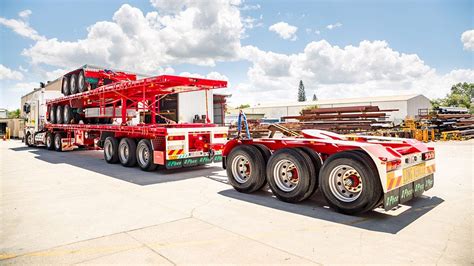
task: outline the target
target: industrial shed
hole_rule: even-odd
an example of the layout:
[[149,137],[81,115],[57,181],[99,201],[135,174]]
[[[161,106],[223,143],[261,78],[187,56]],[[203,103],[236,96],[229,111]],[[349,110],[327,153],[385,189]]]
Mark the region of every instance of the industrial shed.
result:
[[245,113],[252,113],[265,114],[265,118],[280,118],[284,116],[289,116],[298,115],[300,111],[306,108],[315,106],[315,105],[321,108],[330,107],[339,107],[361,105],[371,105],[378,106],[382,109],[398,109],[400,110],[388,114],[388,120],[392,121],[397,124],[399,123],[408,116],[414,117],[418,114],[418,109],[427,109],[431,107],[430,100],[425,96],[421,94],[413,94],[411,95],[405,95],[389,96],[375,97],[353,98],[329,99],[313,101],[269,104],[262,104],[244,109]]

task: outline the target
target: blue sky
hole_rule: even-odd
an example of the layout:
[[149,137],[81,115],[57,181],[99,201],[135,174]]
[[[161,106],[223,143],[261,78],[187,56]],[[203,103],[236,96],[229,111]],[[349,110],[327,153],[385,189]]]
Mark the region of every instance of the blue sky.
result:
[[[473,1],[253,1],[221,3],[217,4],[210,0],[190,2],[185,0],[171,1],[180,5],[177,10],[165,1],[13,1],[5,0],[0,2],[0,17],[5,22],[0,24],[0,63],[4,68],[0,80],[0,107],[13,108],[19,106],[19,97],[32,89],[27,87],[74,67],[89,63],[153,74],[167,73],[184,74],[192,73],[210,77],[219,77],[229,79],[231,87],[226,91],[233,94],[231,103],[255,103],[289,101],[295,97],[298,80],[302,79],[306,85],[308,94],[317,93],[319,98],[362,96],[375,94],[423,93],[431,97],[440,97],[448,91],[450,83],[473,80],[473,49],[469,43],[474,37],[467,33],[464,42],[460,36],[473,29]],[[192,9],[198,10],[198,14],[206,16],[210,25],[188,31],[182,29],[197,23],[179,16]],[[114,19],[114,14],[138,11],[145,17],[150,13],[158,13],[157,17],[149,18],[130,35],[131,28],[139,24],[138,19],[127,21],[127,15]],[[120,32],[112,36],[87,37],[100,21],[110,22],[105,26]],[[110,45],[102,50],[108,55],[89,51],[101,43],[118,37],[125,46]],[[21,22],[36,33],[18,34],[18,26],[12,25],[13,20]],[[136,44],[135,35],[140,35],[140,40],[150,41],[149,45]],[[177,35],[176,39],[168,40],[165,33],[169,31]],[[210,37],[197,43],[193,40],[204,35]],[[80,51],[76,55],[67,50],[69,46]],[[171,24],[162,21],[166,15],[172,20]],[[150,26],[157,21],[162,24],[157,28]],[[271,30],[272,25],[278,24],[282,27]],[[19,12],[30,10],[21,18]],[[228,23],[222,23],[222,19],[229,19]],[[82,62],[83,58],[94,62]],[[118,29],[110,23],[119,24]],[[214,45],[216,49],[207,48]]]

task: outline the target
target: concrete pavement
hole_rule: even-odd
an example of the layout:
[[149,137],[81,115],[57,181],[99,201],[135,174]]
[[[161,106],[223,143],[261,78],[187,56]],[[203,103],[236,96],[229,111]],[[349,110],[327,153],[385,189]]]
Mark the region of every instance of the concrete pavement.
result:
[[111,263],[132,264],[248,263],[269,264],[388,263],[445,263],[468,264],[473,262],[473,249],[472,152],[474,142],[442,142],[433,144],[437,150],[437,172],[435,178],[435,187],[423,196],[392,212],[373,211],[361,216],[348,216],[336,213],[328,207],[319,192],[311,200],[300,204],[289,204],[277,200],[267,191],[249,195],[236,192],[226,182],[225,173],[218,164],[198,168],[146,173],[138,169],[106,164],[99,151],[79,151],[59,153],[38,148],[28,148],[18,141],[2,142],[0,143],[1,191],[1,219],[0,258],[2,264],[48,263],[77,264],[107,264]]

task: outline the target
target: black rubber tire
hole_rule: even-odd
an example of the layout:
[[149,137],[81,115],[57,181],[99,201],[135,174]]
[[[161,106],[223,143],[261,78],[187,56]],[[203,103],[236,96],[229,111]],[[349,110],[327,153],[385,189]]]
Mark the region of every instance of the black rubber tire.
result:
[[322,167],[323,162],[319,154],[313,150],[307,147],[297,147],[304,152],[309,156],[311,160],[311,164],[314,166],[315,174],[314,178],[312,179],[316,182],[312,185],[309,196],[307,197],[311,197],[317,190],[319,186],[319,174]]
[[300,148],[295,148],[295,150],[301,154],[304,158],[306,163],[307,168],[309,169],[310,175],[309,186],[307,191],[304,195],[301,201],[303,201],[309,198],[314,192],[316,187],[319,182],[316,178],[317,175],[316,168],[310,155],[302,149]]
[[264,159],[264,168],[265,179],[261,186],[258,190],[264,189],[267,185],[266,174],[266,166],[272,154],[271,152],[265,145],[261,144],[253,144],[253,146],[257,147],[257,148],[260,152],[262,155]]
[[63,77],[62,86],[62,91],[63,95],[67,96],[71,94],[69,83],[69,77],[65,76]]
[[[153,163],[153,149],[151,143],[149,139],[143,139],[138,142],[136,150],[136,155],[137,163],[141,170],[146,171],[155,171],[158,166],[159,165]],[[148,160],[144,154],[140,154],[140,150],[144,148],[143,152],[147,152],[148,154]],[[143,156],[143,159],[139,157]]]
[[[324,162],[320,175],[320,187],[329,205],[337,211],[343,213],[351,215],[358,214],[368,211],[379,201],[382,194],[382,188],[378,174],[378,172],[373,170],[369,163],[359,154],[352,152],[341,152],[332,155]],[[344,202],[337,199],[331,192],[329,182],[329,176],[333,168],[343,164],[353,167],[359,174],[362,180],[363,188],[359,197],[355,200],[351,202]]]
[[[377,179],[380,180],[377,167],[376,166],[373,160],[365,151],[361,150],[354,150],[350,151],[347,151],[354,154],[359,157],[359,159],[362,163],[366,164],[371,167],[372,171],[377,174],[376,175]],[[383,190],[380,190],[379,200],[374,202],[373,206],[368,207],[365,211],[369,211],[372,210],[380,205],[382,205],[383,201]],[[377,198],[377,195],[373,196]]]
[[56,132],[58,133],[55,133],[54,138],[54,150],[58,151],[59,152],[63,151],[62,150],[62,142],[63,134],[60,133],[60,132]]
[[73,117],[72,110],[70,106],[71,105],[66,105],[64,106],[63,107],[63,120],[64,124],[70,124]]
[[[123,166],[128,167],[132,167],[136,165],[137,164],[136,151],[136,145],[137,147],[135,140],[130,138],[122,138],[119,143],[118,150],[118,154],[120,162]],[[125,149],[129,150],[128,151],[128,157],[126,154],[123,150]]]
[[57,107],[56,106],[52,106],[50,110],[50,123],[55,124],[56,124],[57,121],[56,116],[56,111]]
[[107,163],[114,164],[119,162],[118,153],[118,140],[114,137],[110,136],[105,139],[103,148],[104,150],[104,158]]
[[25,138],[25,145],[29,147],[32,147],[33,146],[32,139],[31,140],[32,136],[30,132],[27,132]]
[[63,124],[64,120],[64,117],[63,106],[57,106],[56,109],[56,123],[59,124]]
[[82,70],[78,73],[77,77],[77,81],[78,91],[79,93],[87,91],[88,89],[87,83],[85,79],[84,71]]
[[[226,158],[227,162],[227,170],[226,168],[229,183],[233,186],[235,190],[244,193],[251,193],[256,191],[262,188],[265,183],[265,162],[264,157],[257,147],[250,145],[239,145],[232,150]],[[242,182],[238,182],[235,178],[233,174],[233,161],[237,156],[241,156],[245,157],[248,161],[250,170],[250,175],[247,180]]]
[[52,132],[47,132],[46,135],[45,139],[45,143],[47,150],[53,150],[55,148],[54,143],[54,136]]
[[[272,155],[267,165],[266,171],[267,173],[267,181],[274,195],[279,199],[283,201],[291,203],[295,203],[300,202],[308,197],[308,192],[310,189],[312,176],[314,173],[308,166],[310,163],[310,158],[303,151],[296,149],[286,148],[277,151]],[[282,190],[277,186],[274,175],[273,171],[276,165],[279,161],[284,159],[291,161],[297,167],[299,181],[295,188],[292,191],[286,192]]]
[[78,93],[77,75],[78,74],[71,74],[69,81],[70,93],[72,95]]

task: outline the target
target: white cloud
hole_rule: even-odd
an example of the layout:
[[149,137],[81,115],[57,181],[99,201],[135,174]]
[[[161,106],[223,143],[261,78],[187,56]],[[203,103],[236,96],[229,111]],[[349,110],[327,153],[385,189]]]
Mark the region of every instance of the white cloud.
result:
[[339,22],[338,22],[334,24],[330,24],[325,27],[330,30],[337,28],[342,27],[343,24]]
[[248,4],[244,4],[246,5],[243,5],[240,9],[244,11],[251,10],[257,10],[261,8],[262,7],[258,4],[254,5]]
[[24,10],[18,13],[19,17],[25,20],[29,18],[29,17],[32,13],[32,11],[30,10]]
[[415,54],[405,54],[392,50],[385,41],[363,41],[356,46],[337,47],[324,40],[309,43],[302,52],[294,54],[282,54],[264,51],[252,46],[243,47],[241,56],[253,63],[247,73],[249,81],[239,84],[234,87],[245,92],[247,102],[290,101],[296,99],[298,80],[303,80],[308,91],[317,90],[319,98],[360,97],[376,95],[389,95],[422,93],[429,97],[441,97],[445,95],[453,84],[459,82],[474,82],[474,71],[470,69],[464,69],[454,70],[446,74],[438,74],[435,69],[428,66]]
[[254,21],[246,21],[244,26],[238,6],[239,2],[230,0],[215,1],[212,5],[206,1],[183,1],[151,1],[158,11],[143,14],[140,9],[124,4],[115,13],[111,21],[101,21],[89,26],[86,38],[75,41],[64,41],[56,38],[39,40],[31,47],[24,50],[22,54],[30,58],[33,64],[46,64],[64,68],[76,67],[82,62],[156,74],[162,72],[163,68],[172,64],[187,63],[212,66],[218,61],[231,60],[236,59],[237,52],[240,48],[240,40],[245,32],[245,27],[254,27]]
[[21,80],[23,79],[23,75],[21,72],[13,70],[7,67],[2,64],[0,64],[0,80]]
[[32,12],[30,11],[32,10],[24,10],[19,13],[19,15],[20,19],[8,19],[1,17],[0,18],[0,24],[5,26],[9,28],[19,35],[28,38],[32,40],[37,41],[45,40],[46,38],[43,36],[39,35],[37,31],[32,28],[27,21]]
[[[38,88],[40,84],[39,82],[18,82],[20,83],[16,83],[8,88],[9,90],[26,93],[33,90],[34,88]],[[18,100],[19,102],[19,99]]]
[[68,72],[66,69],[55,69],[57,70],[49,71],[45,72],[43,76],[45,77],[47,81],[52,81],[58,78]]
[[269,27],[269,30],[274,32],[278,34],[281,38],[288,40],[295,41],[297,38],[296,33],[298,29],[296,26],[289,25],[288,23],[284,22],[279,22],[275,24],[274,24]]
[[461,36],[461,40],[463,44],[464,50],[467,50],[474,51],[474,30],[469,30],[464,32],[463,32]]

